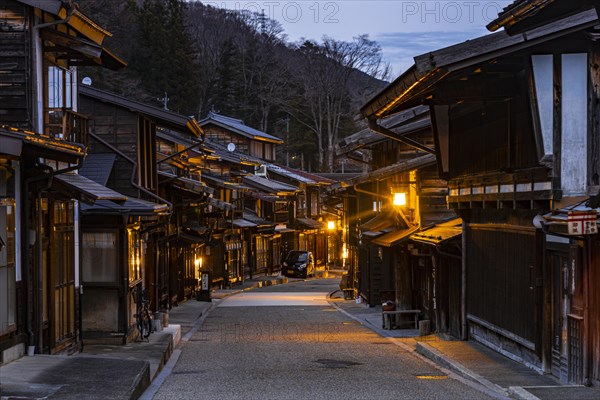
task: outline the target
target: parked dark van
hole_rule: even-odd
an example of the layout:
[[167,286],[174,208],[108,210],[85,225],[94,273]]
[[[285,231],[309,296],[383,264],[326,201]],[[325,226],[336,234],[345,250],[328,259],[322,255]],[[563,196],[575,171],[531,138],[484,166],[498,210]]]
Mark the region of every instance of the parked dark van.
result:
[[301,251],[293,250],[288,253],[282,265],[282,275],[287,276],[293,276],[306,277],[315,275],[315,264],[313,254],[308,251]]

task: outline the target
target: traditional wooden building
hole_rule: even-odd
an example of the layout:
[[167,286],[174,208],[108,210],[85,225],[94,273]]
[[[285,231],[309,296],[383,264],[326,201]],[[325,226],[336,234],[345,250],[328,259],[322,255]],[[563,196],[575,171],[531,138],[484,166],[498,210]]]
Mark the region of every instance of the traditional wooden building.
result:
[[[296,186],[300,189],[296,197],[295,222],[291,221],[287,226],[295,231],[289,235],[294,238],[281,241],[286,247],[283,252],[293,249],[311,251],[314,255],[316,266],[326,268],[328,257],[332,254],[327,250],[332,240],[328,240],[334,233],[327,230],[326,222],[329,216],[323,211],[326,189],[335,182],[334,180],[315,174],[276,164],[268,164],[267,169],[270,175],[271,179]],[[344,259],[340,254],[339,261]]]
[[[118,259],[118,277],[125,277],[126,287],[119,287],[118,314],[126,316],[126,322],[119,323],[118,327],[129,326],[126,337],[135,334],[135,310],[139,289],[143,289],[148,297],[152,311],[167,311],[175,304],[192,295],[197,287],[198,273],[195,263],[198,244],[205,240],[198,235],[198,221],[189,218],[196,205],[203,203],[206,196],[205,187],[198,179],[197,168],[187,159],[195,148],[201,155],[202,131],[194,119],[88,86],[81,86],[79,95],[81,111],[91,115],[89,150],[92,155],[107,160],[111,155],[113,160],[100,167],[106,171],[106,185],[131,198],[153,203],[153,207],[127,213],[128,207],[121,211],[122,217],[128,216],[128,220],[118,225],[108,217],[102,218],[104,213],[111,214],[115,210],[94,208],[86,209],[86,230],[102,233],[116,226],[121,231],[113,233],[123,239],[119,242],[120,254],[127,255]],[[102,299],[107,288],[101,284],[98,293],[97,311],[102,312]]]
[[[589,99],[597,99],[598,9],[593,1],[518,1],[508,7],[490,27],[507,27],[503,31],[416,57],[414,65],[362,108],[363,115],[373,123],[420,104],[429,105],[440,177],[448,180],[449,192],[448,203],[463,220],[462,270],[463,296],[461,337],[478,341],[539,371],[551,373],[565,382],[593,383],[598,381],[599,359],[598,303],[591,288],[599,286],[594,267],[597,263],[594,230],[567,234],[548,228],[561,224],[556,215],[564,214],[563,228],[568,226],[568,210],[586,202],[590,223],[597,220],[596,206],[590,197],[598,192],[598,146],[600,134],[597,130],[598,109]],[[538,224],[536,216],[543,214],[545,223]]]
[[276,157],[276,146],[283,143],[281,139],[253,128],[247,125],[241,120],[218,114],[214,112],[209,112],[208,116],[200,121],[200,125],[204,130],[207,138],[215,143],[226,146],[230,149],[235,149],[238,153],[248,155],[269,162],[275,161]]
[[[363,296],[370,305],[374,306],[391,299],[399,309],[421,310],[419,318],[430,321],[433,329],[438,329],[438,313],[435,286],[441,284],[433,259],[439,256],[435,248],[422,252],[411,241],[411,235],[434,224],[453,218],[454,214],[447,209],[445,198],[447,194],[446,183],[439,179],[435,166],[436,160],[433,154],[433,139],[430,129],[429,113],[426,107],[418,107],[399,114],[377,126],[371,126],[375,131],[358,133],[340,141],[338,153],[351,155],[359,150],[372,152],[371,162],[374,170],[348,181],[344,197],[344,208],[348,213],[346,220],[348,234],[346,238],[351,254],[356,253],[354,263],[350,263],[349,277],[352,276],[359,295]],[[393,205],[393,198],[396,193],[404,197],[404,204]]]
[[7,362],[23,354],[26,345],[29,353],[68,353],[78,351],[81,346],[80,301],[79,218],[78,201],[92,202],[103,199],[125,200],[125,196],[99,186],[75,173],[80,167],[87,148],[87,119],[79,113],[76,92],[78,78],[76,66],[87,65],[118,69],[126,65],[103,46],[103,40],[110,34],[77,10],[76,4],[52,0],[45,1],[7,0],[0,3],[0,50],[4,62],[0,63],[0,156],[1,161],[0,194],[0,319],[0,362]]

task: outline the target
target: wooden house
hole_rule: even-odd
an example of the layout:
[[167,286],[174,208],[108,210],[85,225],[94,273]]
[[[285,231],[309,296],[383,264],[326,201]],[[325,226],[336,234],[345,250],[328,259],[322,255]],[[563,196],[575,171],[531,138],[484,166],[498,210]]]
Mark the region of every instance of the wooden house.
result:
[[[335,181],[325,177],[304,171],[276,164],[268,164],[267,169],[271,179],[296,186],[300,189],[296,199],[295,221],[290,221],[287,226],[295,231],[289,235],[294,239],[281,240],[285,247],[284,252],[293,249],[311,251],[314,255],[316,266],[323,267],[327,266],[328,255],[332,255],[328,251],[329,244],[334,242],[327,240],[332,233],[326,230],[326,222],[328,215],[324,215],[323,208],[326,190]],[[338,257],[341,262],[343,257]]]
[[462,261],[463,304],[461,337],[476,340],[541,372],[551,373],[566,383],[597,383],[599,376],[599,306],[593,288],[598,286],[597,235],[593,229],[568,233],[568,210],[585,203],[590,227],[597,222],[597,206],[590,197],[598,192],[599,144],[597,97],[598,67],[598,5],[591,1],[518,1],[508,7],[490,27],[507,27],[502,31],[416,57],[414,65],[362,108],[362,114],[373,123],[418,105],[429,105],[440,176],[448,181],[448,203],[463,220]]
[[[338,153],[352,157],[354,153],[367,151],[371,153],[372,171],[347,181],[347,187],[341,195],[347,212],[344,219],[348,234],[345,238],[350,258],[349,278],[358,295],[362,296],[372,307],[388,300],[394,301],[399,309],[421,310],[419,318],[431,321],[430,327],[435,330],[442,325],[438,320],[440,303],[436,297],[441,285],[447,286],[446,280],[440,280],[442,269],[436,269],[435,260],[441,256],[434,247],[422,252],[411,240],[414,234],[455,216],[447,208],[445,199],[447,192],[446,183],[439,179],[436,169],[428,108],[421,106],[401,113],[368,130],[359,132],[344,139],[338,143]],[[393,197],[396,192],[405,198],[404,205],[393,205]]]
[[230,149],[235,149],[238,153],[248,155],[269,162],[275,161],[276,157],[276,149],[277,145],[282,144],[283,140],[264,132],[255,129],[247,125],[241,120],[218,114],[214,112],[209,112],[208,116],[200,121],[200,126],[204,129],[206,137],[215,143],[225,146],[229,146]]
[[0,123],[0,205],[0,344],[1,362],[7,362],[22,355],[26,345],[28,353],[68,353],[77,351],[81,348],[80,325],[80,261],[76,244],[79,238],[79,213],[77,201],[93,202],[101,199],[121,201],[127,197],[102,187],[76,174],[86,153],[87,121],[78,111],[76,92],[78,78],[76,65],[100,66],[117,69],[126,65],[102,45],[109,33],[78,11],[75,4],[54,0],[43,1],[7,0],[0,4]]
[[[106,172],[106,185],[132,198],[156,204],[141,214],[123,212],[122,223],[118,224],[103,215],[113,211],[94,208],[86,210],[84,227],[89,234],[105,232],[113,228],[119,231],[113,234],[124,239],[119,241],[118,275],[121,279],[118,292],[110,292],[114,302],[118,302],[119,308],[118,314],[125,316],[126,320],[118,324],[119,332],[133,339],[137,293],[141,287],[150,301],[151,310],[165,312],[178,302],[192,295],[197,286],[198,273],[195,264],[198,244],[204,241],[198,233],[198,221],[189,219],[196,204],[202,203],[206,197],[205,186],[199,181],[197,169],[186,158],[201,147],[202,131],[194,119],[88,86],[81,86],[79,93],[80,111],[93,116],[89,124],[90,133],[89,150],[92,156],[113,157],[111,162],[100,167]],[[98,282],[97,287],[97,302],[94,309],[102,313],[102,304],[112,284]],[[121,326],[129,326],[128,331],[122,332]]]

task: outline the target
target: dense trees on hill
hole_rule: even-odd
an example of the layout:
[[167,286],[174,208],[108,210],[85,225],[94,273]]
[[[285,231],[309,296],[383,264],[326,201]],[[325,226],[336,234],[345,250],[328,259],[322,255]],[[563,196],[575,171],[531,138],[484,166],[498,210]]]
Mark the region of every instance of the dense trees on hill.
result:
[[[358,107],[384,85],[383,79],[387,78],[387,67],[382,63],[380,47],[365,35],[348,42],[338,41],[325,37],[321,41],[309,40],[291,43],[287,40],[279,23],[256,14],[219,9],[195,1],[183,2],[179,0],[129,0],[125,3],[106,0],[80,0],[80,7],[114,34],[107,45],[128,63],[128,69],[119,72],[83,71],[93,79],[94,86],[154,104],[167,93],[169,109],[201,119],[211,110],[242,119],[249,125],[287,140],[284,152],[303,155],[304,167],[328,172],[335,169],[334,146],[338,139],[359,129]],[[280,162],[292,159],[282,154]]]

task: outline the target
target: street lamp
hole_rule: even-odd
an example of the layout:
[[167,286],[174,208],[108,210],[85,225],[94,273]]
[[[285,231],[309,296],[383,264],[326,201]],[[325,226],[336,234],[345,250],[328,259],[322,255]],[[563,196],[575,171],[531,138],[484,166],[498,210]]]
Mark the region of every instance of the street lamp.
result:
[[[327,266],[329,269],[329,265],[333,262],[334,264],[337,257],[336,250],[336,239],[335,235],[334,235],[333,239],[333,243],[331,243],[331,238],[330,240],[331,234],[336,234],[335,233],[336,226],[336,222],[333,220],[329,220],[327,224],[327,228],[330,233],[327,237],[327,257],[328,259]],[[330,247],[333,247],[332,252],[330,248]],[[333,255],[333,260],[332,257],[332,253]]]

